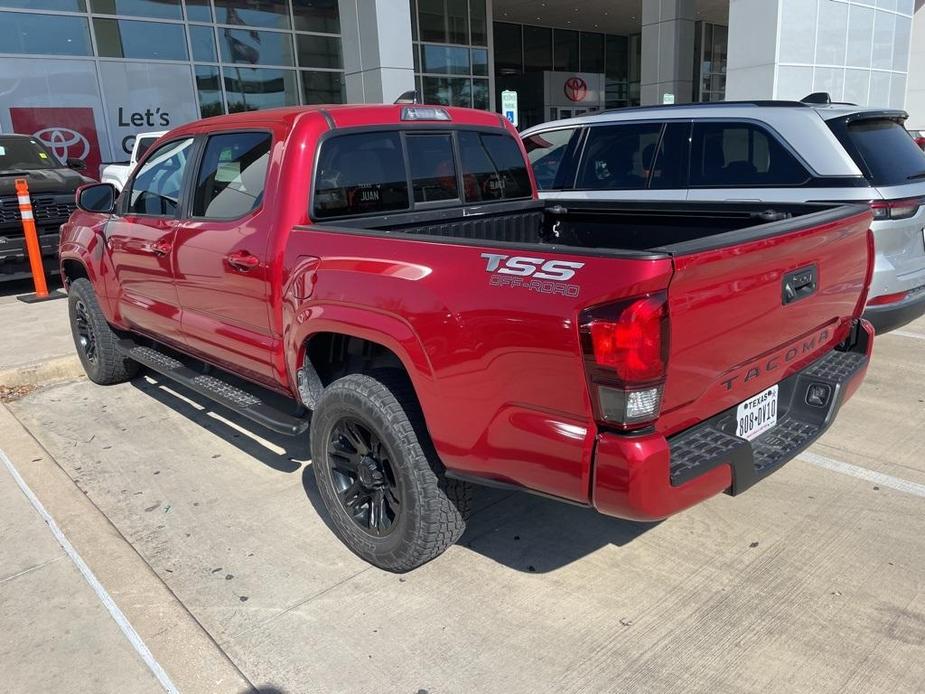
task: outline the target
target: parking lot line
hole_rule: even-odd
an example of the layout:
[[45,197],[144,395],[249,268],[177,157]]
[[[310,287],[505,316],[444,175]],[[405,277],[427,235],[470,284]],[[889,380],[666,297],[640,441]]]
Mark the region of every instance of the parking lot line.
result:
[[804,452],[797,457],[802,460],[817,466],[874,483],[880,486],[886,487],[925,498],[925,485],[909,481],[823,456],[809,452]]
[[171,694],[175,694],[179,692],[167,673],[156,659],[115,602],[64,534],[32,490],[26,483],[4,451],[0,450],[0,459],[20,489],[46,524],[56,539],[105,607],[135,650],[165,690]]
[[921,340],[925,340],[925,335],[913,332],[898,330],[890,332],[890,334],[898,336],[917,339]]

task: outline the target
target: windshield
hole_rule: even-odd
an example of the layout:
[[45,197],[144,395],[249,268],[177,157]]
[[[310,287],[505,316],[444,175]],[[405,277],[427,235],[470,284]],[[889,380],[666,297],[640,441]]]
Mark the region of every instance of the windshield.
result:
[[846,126],[833,128],[840,140],[854,160],[875,186],[903,185],[916,180],[925,180],[925,153],[920,149],[901,123],[888,118],[877,118],[850,122]]
[[36,140],[29,138],[8,138],[0,137],[0,171],[46,169],[60,168],[61,164]]

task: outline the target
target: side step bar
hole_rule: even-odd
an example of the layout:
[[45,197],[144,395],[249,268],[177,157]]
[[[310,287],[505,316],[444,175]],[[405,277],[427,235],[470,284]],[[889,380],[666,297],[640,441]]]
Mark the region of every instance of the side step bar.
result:
[[183,364],[178,360],[153,348],[139,345],[131,340],[126,339],[118,341],[117,348],[122,355],[194,391],[235,412],[273,431],[284,435],[297,436],[306,432],[309,426],[309,419],[287,414],[265,403],[257,396],[222,380],[216,376],[199,373]]

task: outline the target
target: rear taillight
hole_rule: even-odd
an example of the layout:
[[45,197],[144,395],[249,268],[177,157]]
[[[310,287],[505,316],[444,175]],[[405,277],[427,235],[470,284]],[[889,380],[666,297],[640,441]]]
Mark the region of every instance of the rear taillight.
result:
[[870,203],[871,208],[874,214],[874,220],[886,220],[891,219],[895,220],[911,218],[918,212],[921,202],[921,198],[908,198],[910,199],[888,200],[877,200]]
[[661,292],[617,303],[600,306],[583,311],[580,318],[580,330],[586,370],[596,417],[600,422],[624,429],[642,428],[654,421],[659,415],[667,363],[669,336],[667,293]]

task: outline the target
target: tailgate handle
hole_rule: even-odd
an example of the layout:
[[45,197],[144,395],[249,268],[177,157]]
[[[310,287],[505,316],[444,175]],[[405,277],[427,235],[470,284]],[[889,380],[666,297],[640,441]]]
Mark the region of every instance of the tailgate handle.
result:
[[786,274],[783,279],[782,298],[783,305],[789,304],[814,294],[817,288],[818,277],[816,265],[812,265]]

